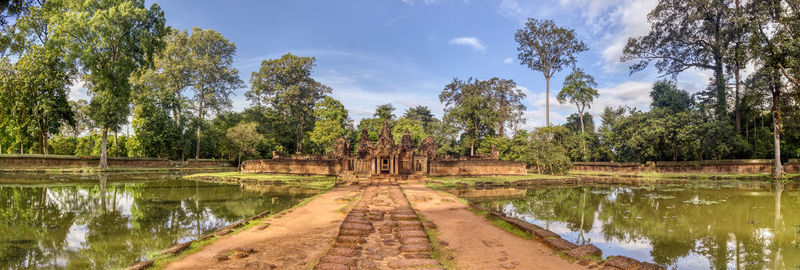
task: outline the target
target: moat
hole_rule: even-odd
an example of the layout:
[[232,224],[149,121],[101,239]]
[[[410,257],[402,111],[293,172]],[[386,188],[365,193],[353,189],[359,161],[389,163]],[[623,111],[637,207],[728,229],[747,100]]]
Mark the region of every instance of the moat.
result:
[[670,269],[794,269],[800,266],[800,216],[795,209],[800,209],[800,192],[797,185],[777,185],[764,182],[732,183],[698,182],[693,184],[679,185],[620,186],[614,185],[566,186],[499,192],[482,191],[496,197],[479,197],[482,192],[468,191],[453,191],[457,194],[474,195],[469,200],[551,230],[567,240],[576,244],[591,243],[603,250],[604,256],[616,254],[663,265]]
[[89,176],[70,175],[64,176],[43,176],[9,175],[0,176],[0,269],[117,269],[125,267],[174,244],[194,239],[238,221],[265,211],[276,213],[293,206],[309,195],[262,193],[247,191],[236,185],[206,183],[180,179],[180,175],[164,174]]

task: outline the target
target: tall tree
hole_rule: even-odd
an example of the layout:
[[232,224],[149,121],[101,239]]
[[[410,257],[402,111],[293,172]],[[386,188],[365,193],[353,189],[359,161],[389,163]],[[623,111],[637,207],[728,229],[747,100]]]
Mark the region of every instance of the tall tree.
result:
[[419,121],[422,123],[423,127],[426,132],[430,132],[431,128],[431,124],[436,120],[429,108],[425,106],[420,105],[418,106],[409,108],[404,112],[403,118],[406,118]]
[[233,127],[228,129],[226,133],[226,137],[232,144],[235,150],[238,160],[239,167],[241,168],[242,155],[252,155],[259,154],[256,147],[263,137],[257,130],[258,123],[252,122],[248,122],[246,123],[240,123]]
[[[64,50],[50,40],[53,33],[52,22],[45,10],[52,8],[50,3],[43,0],[31,0],[16,4],[24,6],[24,10],[20,11],[12,27],[6,33],[11,40],[8,44],[10,53],[22,55],[15,66],[17,78],[15,85],[16,89],[16,105],[21,106],[15,110],[30,110],[30,119],[25,120],[28,125],[19,127],[27,133],[38,133],[38,153],[48,154],[48,140],[50,135],[58,132],[62,124],[74,125],[73,115],[66,98],[72,75],[75,73],[72,63],[64,61]],[[28,104],[25,100],[32,101]]]
[[376,110],[373,116],[379,119],[383,122],[383,120],[387,120],[391,122],[395,120],[395,116],[393,112],[396,108],[390,103],[386,103],[388,104],[383,104],[376,107]]
[[581,133],[582,137],[582,144],[584,159],[586,159],[586,151],[584,133],[585,135],[584,112],[586,108],[590,108],[595,98],[599,96],[598,90],[596,89],[597,85],[592,76],[587,74],[577,67],[565,79],[563,87],[557,96],[559,103],[564,103],[568,102],[573,104],[577,107],[580,120]]
[[315,105],[314,114],[316,119],[313,130],[309,134],[309,140],[321,147],[325,152],[329,152],[333,149],[332,144],[333,140],[345,134],[348,129],[352,130],[352,122],[349,118],[348,112],[338,100],[326,96],[323,100]]
[[305,134],[313,125],[313,111],[315,104],[327,94],[331,92],[331,88],[314,80],[311,76],[312,70],[315,65],[315,57],[301,57],[288,53],[277,59],[263,60],[260,70],[252,73],[250,81],[252,87],[246,94],[247,98],[256,106],[271,106],[277,111],[283,114],[286,120],[296,128],[294,133],[296,145],[296,153],[300,153],[302,146],[302,139]]
[[145,7],[144,0],[89,0],[83,1],[51,0],[52,5],[48,11],[55,26],[54,35],[67,50],[70,59],[76,59],[84,71],[84,79],[88,82],[89,92],[92,97],[90,104],[90,116],[102,129],[101,157],[99,164],[99,168],[108,168],[107,157],[107,137],[109,129],[116,130],[126,121],[130,112],[131,92],[130,76],[135,70],[151,62],[153,54],[162,47],[162,38],[165,34],[165,17],[159,6],[154,3],[149,9]]
[[651,105],[652,108],[664,108],[676,113],[690,109],[693,104],[693,100],[687,91],[678,89],[674,82],[665,80],[661,80],[654,83],[652,91],[649,93],[652,100]]
[[[190,50],[189,55],[191,66],[188,71],[191,75],[194,107],[197,114],[196,146],[195,159],[200,160],[201,129],[203,125],[205,116],[209,112],[217,113],[231,107],[230,95],[233,90],[243,86],[243,81],[239,78],[238,69],[233,67],[233,62],[236,51],[236,46],[221,34],[211,29],[205,30],[194,27],[188,41]],[[180,68],[174,72],[178,74],[184,71]],[[174,89],[183,86],[175,83]]]
[[[194,62],[192,57],[188,57],[192,51],[189,45],[189,35],[187,31],[178,31],[170,28],[169,33],[165,38],[166,47],[155,56],[153,66],[143,70],[135,77],[134,81],[138,92],[148,98],[134,99],[134,103],[154,110],[150,105],[157,105],[159,110],[163,110],[171,114],[171,120],[177,129],[179,140],[176,148],[171,151],[178,151],[181,160],[185,160],[185,145],[186,141],[184,137],[186,127],[187,117],[185,110],[191,102],[184,93],[193,83]],[[155,102],[155,104],[137,104],[138,101],[150,103]],[[146,138],[137,136],[135,138]]]
[[629,39],[623,51],[620,61],[640,60],[629,68],[632,73],[643,70],[653,61],[659,72],[673,77],[690,68],[706,69],[714,72],[713,92],[716,100],[715,113],[719,119],[727,115],[727,88],[724,71],[725,59],[733,41],[728,34],[732,24],[730,5],[729,0],[714,0],[708,1],[686,0],[660,0],[658,6],[648,14],[648,20],[651,25],[651,30],[647,35]]
[[496,120],[496,112],[491,102],[490,91],[490,87],[488,82],[471,78],[465,81],[454,78],[452,82],[445,87],[439,96],[440,101],[445,104],[445,118],[454,120],[464,133],[469,142],[470,148],[470,155],[473,156],[475,152],[475,145],[484,137],[495,133],[493,127]]
[[10,110],[10,114],[17,118],[17,126],[20,130],[19,136],[25,136],[25,133],[38,133],[38,139],[39,153],[49,154],[47,144],[50,135],[58,132],[60,127],[64,122],[74,126],[73,113],[67,99],[67,93],[70,80],[70,65],[61,59],[61,53],[57,50],[50,50],[38,45],[33,45],[20,59],[15,65],[15,72],[13,81],[9,88],[0,89],[3,95],[7,96],[5,100],[10,102],[3,102],[2,106]]
[[549,90],[550,80],[554,75],[565,67],[574,65],[576,61],[575,54],[588,50],[588,47],[581,41],[577,40],[574,30],[558,26],[551,20],[540,20],[529,18],[525,24],[524,28],[518,30],[515,35],[515,39],[518,44],[518,58],[523,65],[527,65],[530,69],[542,72],[546,81],[546,118],[547,126],[550,126],[549,117]]
[[522,117],[526,107],[522,102],[526,95],[516,84],[513,80],[507,79],[495,78],[488,79],[490,90],[489,96],[497,115],[496,122],[496,129],[499,137],[505,137],[505,127],[507,124],[512,125],[516,130],[517,124],[524,123],[525,119]]
[[[14,38],[14,30],[15,20],[26,12],[29,7],[33,5],[34,0],[0,0],[0,56],[4,56],[6,53]],[[39,3],[45,0],[37,0]]]
[[797,59],[797,38],[800,34],[800,27],[790,27],[793,25],[798,26],[797,17],[800,12],[800,5],[794,1],[775,0],[777,1],[758,1],[750,3],[748,8],[752,24],[752,35],[750,44],[754,54],[759,56],[762,67],[760,71],[768,80],[769,84],[768,88],[771,95],[771,110],[773,126],[774,166],[773,177],[780,178],[783,173],[781,161],[781,153],[780,136],[783,131],[781,105],[785,86],[782,79],[782,73],[791,83],[793,76],[787,73],[786,66],[791,66]]

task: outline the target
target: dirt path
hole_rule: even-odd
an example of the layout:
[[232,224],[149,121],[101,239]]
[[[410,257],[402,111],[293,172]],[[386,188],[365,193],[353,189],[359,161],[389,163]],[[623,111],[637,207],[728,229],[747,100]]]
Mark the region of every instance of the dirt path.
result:
[[[217,240],[212,244],[199,251],[167,265],[164,269],[270,269],[274,266],[278,269],[310,269],[321,255],[329,249],[337,234],[340,225],[346,216],[339,210],[348,204],[347,199],[355,198],[363,192],[358,187],[348,186],[335,189],[320,195],[307,204],[284,214],[280,214],[267,219],[269,226],[260,230],[258,226],[246,230]],[[236,252],[236,248],[251,249],[255,252],[244,258],[235,258],[240,254],[251,252]],[[226,254],[231,255],[229,260],[217,261],[214,257],[219,254]]]
[[402,185],[407,198],[412,202],[415,209],[436,225],[439,232],[438,239],[449,243],[445,249],[453,254],[458,269],[585,269],[585,267],[572,263],[552,253],[551,249],[538,241],[519,238],[494,226],[484,218],[477,215],[468,210],[468,206],[458,201],[454,196],[437,192],[428,188],[421,184]]

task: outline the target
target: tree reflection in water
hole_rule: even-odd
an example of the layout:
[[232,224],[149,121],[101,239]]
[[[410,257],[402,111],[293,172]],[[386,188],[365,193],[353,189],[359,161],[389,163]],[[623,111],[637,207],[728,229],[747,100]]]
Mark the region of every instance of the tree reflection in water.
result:
[[623,255],[680,269],[794,269],[800,267],[800,213],[784,209],[800,209],[800,192],[796,186],[766,183],[719,183],[703,182],[687,186],[659,185],[638,187],[628,186],[601,186],[579,187],[574,186],[528,189],[524,198],[514,198],[470,199],[487,207],[492,207],[541,226],[546,226],[566,239],[578,244],[586,242],[595,244],[603,250],[606,255]]
[[179,242],[187,241],[263,211],[278,212],[293,206],[308,195],[264,194],[245,191],[236,185],[223,185],[157,177],[152,180],[131,180],[119,175],[102,175],[92,182],[83,181],[53,185],[0,184],[0,269],[111,269],[124,267],[150,254]]

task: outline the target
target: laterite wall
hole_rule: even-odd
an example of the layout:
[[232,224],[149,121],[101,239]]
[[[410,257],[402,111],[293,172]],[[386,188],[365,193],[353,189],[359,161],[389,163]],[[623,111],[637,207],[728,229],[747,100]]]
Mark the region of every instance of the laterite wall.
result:
[[430,176],[471,176],[494,175],[523,175],[527,173],[526,164],[522,162],[517,162],[493,160],[459,160],[455,161],[430,161]]
[[[599,162],[574,162],[571,171],[617,172],[624,172],[628,173],[643,172],[674,173],[772,173],[772,160],[766,159],[750,159],[748,160],[706,160],[702,161],[668,162],[664,161],[654,162],[648,162],[647,164],[633,163]],[[787,173],[790,163],[787,163]]]
[[339,161],[333,160],[310,160],[288,159],[266,159],[264,160],[250,160],[242,162],[242,171],[246,173],[270,173],[289,174],[312,175],[337,175],[341,172],[342,166]]
[[[37,169],[62,168],[98,167],[99,163],[99,157],[85,157],[63,156],[0,156],[0,168],[9,169]],[[167,167],[171,166],[171,162],[166,159],[132,158],[108,158],[108,165],[111,167]]]

